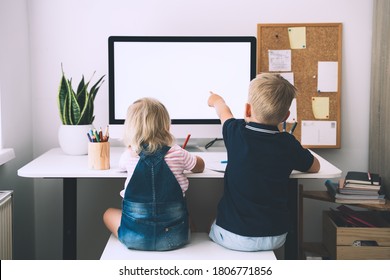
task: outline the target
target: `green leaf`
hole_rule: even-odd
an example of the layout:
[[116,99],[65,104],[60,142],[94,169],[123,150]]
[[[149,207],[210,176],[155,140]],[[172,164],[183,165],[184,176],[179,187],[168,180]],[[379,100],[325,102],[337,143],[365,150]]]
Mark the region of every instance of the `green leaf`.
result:
[[58,96],[58,104],[60,111],[60,117],[63,124],[75,125],[82,124],[92,124],[94,117],[93,113],[94,111],[94,100],[102,82],[104,75],[94,84],[88,93],[88,88],[90,81],[85,83],[84,75],[78,85],[76,93],[72,87],[72,79],[66,79],[62,68],[62,76]]
[[66,95],[64,102],[63,110],[63,114],[62,116],[63,120],[63,124],[65,125],[69,125],[70,123],[69,114],[67,113],[68,111],[69,104],[68,95]]
[[[80,124],[89,124],[90,122],[90,115],[93,114],[93,110],[91,113],[90,94],[89,94],[87,95],[86,96],[86,100],[84,104],[84,106],[81,110],[80,117]],[[93,106],[93,103],[92,104]]]
[[61,79],[58,94],[58,105],[60,113],[60,117],[63,124],[67,124],[66,119],[65,112],[65,108],[67,93],[67,82],[65,77],[64,74],[63,74]]
[[77,101],[79,105],[80,108],[84,108],[84,106],[86,106],[88,99],[88,94],[87,87],[89,83],[85,84],[84,81],[84,77],[83,75],[82,79],[79,84],[76,95],[77,95]]
[[77,91],[77,95],[78,97],[80,93],[86,89],[86,88],[84,80],[84,75],[83,75],[81,80],[78,86]]
[[[103,79],[105,75],[103,75],[92,87],[90,91],[90,93],[92,96],[92,100],[94,100],[99,89],[101,85],[104,81],[101,80]],[[102,81],[102,82],[99,86],[98,84]]]
[[76,95],[72,88],[69,88],[68,91],[68,97],[69,105],[68,110],[70,122],[70,124],[75,125],[77,125],[79,121],[80,115],[80,109],[79,105],[77,101]]
[[92,123],[94,119],[94,114],[93,116],[94,110],[94,102],[91,97],[89,100],[88,115],[87,113],[88,119],[88,120],[91,124]]

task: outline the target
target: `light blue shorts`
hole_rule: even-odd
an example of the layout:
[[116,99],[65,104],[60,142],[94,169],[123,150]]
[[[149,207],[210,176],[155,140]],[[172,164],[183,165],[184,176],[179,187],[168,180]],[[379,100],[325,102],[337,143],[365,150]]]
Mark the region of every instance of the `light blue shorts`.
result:
[[250,237],[238,235],[224,229],[217,225],[216,225],[215,220],[210,229],[209,237],[216,243],[222,246],[232,250],[245,251],[259,251],[274,250],[280,248],[284,244],[286,239],[287,233],[278,236],[256,237]]

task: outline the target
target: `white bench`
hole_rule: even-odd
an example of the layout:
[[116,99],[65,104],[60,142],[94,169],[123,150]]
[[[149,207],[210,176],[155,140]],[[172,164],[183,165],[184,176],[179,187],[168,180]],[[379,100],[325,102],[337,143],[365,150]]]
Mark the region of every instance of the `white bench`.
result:
[[234,260],[277,260],[273,251],[247,252],[235,251],[227,249],[211,241],[206,233],[195,232],[191,234],[191,242],[182,248],[170,251],[144,251],[127,249],[115,236],[111,235],[101,256],[101,260],[138,260],[159,259],[170,260],[174,259],[187,260],[227,260],[225,259]]

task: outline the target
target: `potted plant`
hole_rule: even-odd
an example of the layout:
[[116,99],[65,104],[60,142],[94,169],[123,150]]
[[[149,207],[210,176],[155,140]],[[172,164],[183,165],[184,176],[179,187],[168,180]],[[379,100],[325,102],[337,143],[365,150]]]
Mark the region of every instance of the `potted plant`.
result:
[[88,88],[92,78],[87,82],[84,81],[84,75],[79,83],[76,92],[72,86],[72,79],[67,79],[62,68],[62,77],[60,83],[58,94],[58,104],[60,116],[62,123],[59,129],[59,135],[58,133],[60,147],[66,154],[77,155],[87,154],[88,148],[88,142],[87,133],[93,128],[92,124],[94,120],[94,101],[97,93],[104,80],[104,74],[90,89]]

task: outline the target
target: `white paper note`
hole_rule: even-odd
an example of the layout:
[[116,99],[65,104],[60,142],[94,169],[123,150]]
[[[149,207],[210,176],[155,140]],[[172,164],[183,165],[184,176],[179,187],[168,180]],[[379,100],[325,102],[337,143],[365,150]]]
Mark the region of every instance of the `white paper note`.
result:
[[301,145],[336,145],[337,137],[336,138],[337,132],[337,121],[302,121],[301,126]]
[[269,70],[270,72],[275,71],[283,71],[287,72],[291,71],[291,50],[270,50],[268,51],[269,59]]
[[318,83],[317,88],[318,92],[337,92],[338,86],[338,62],[318,62]]
[[288,81],[293,85],[294,85],[294,73],[292,72],[287,72],[283,73],[279,73],[282,77]]
[[288,123],[292,123],[297,122],[297,107],[296,98],[294,98],[291,104],[290,109],[290,114],[286,121]]

